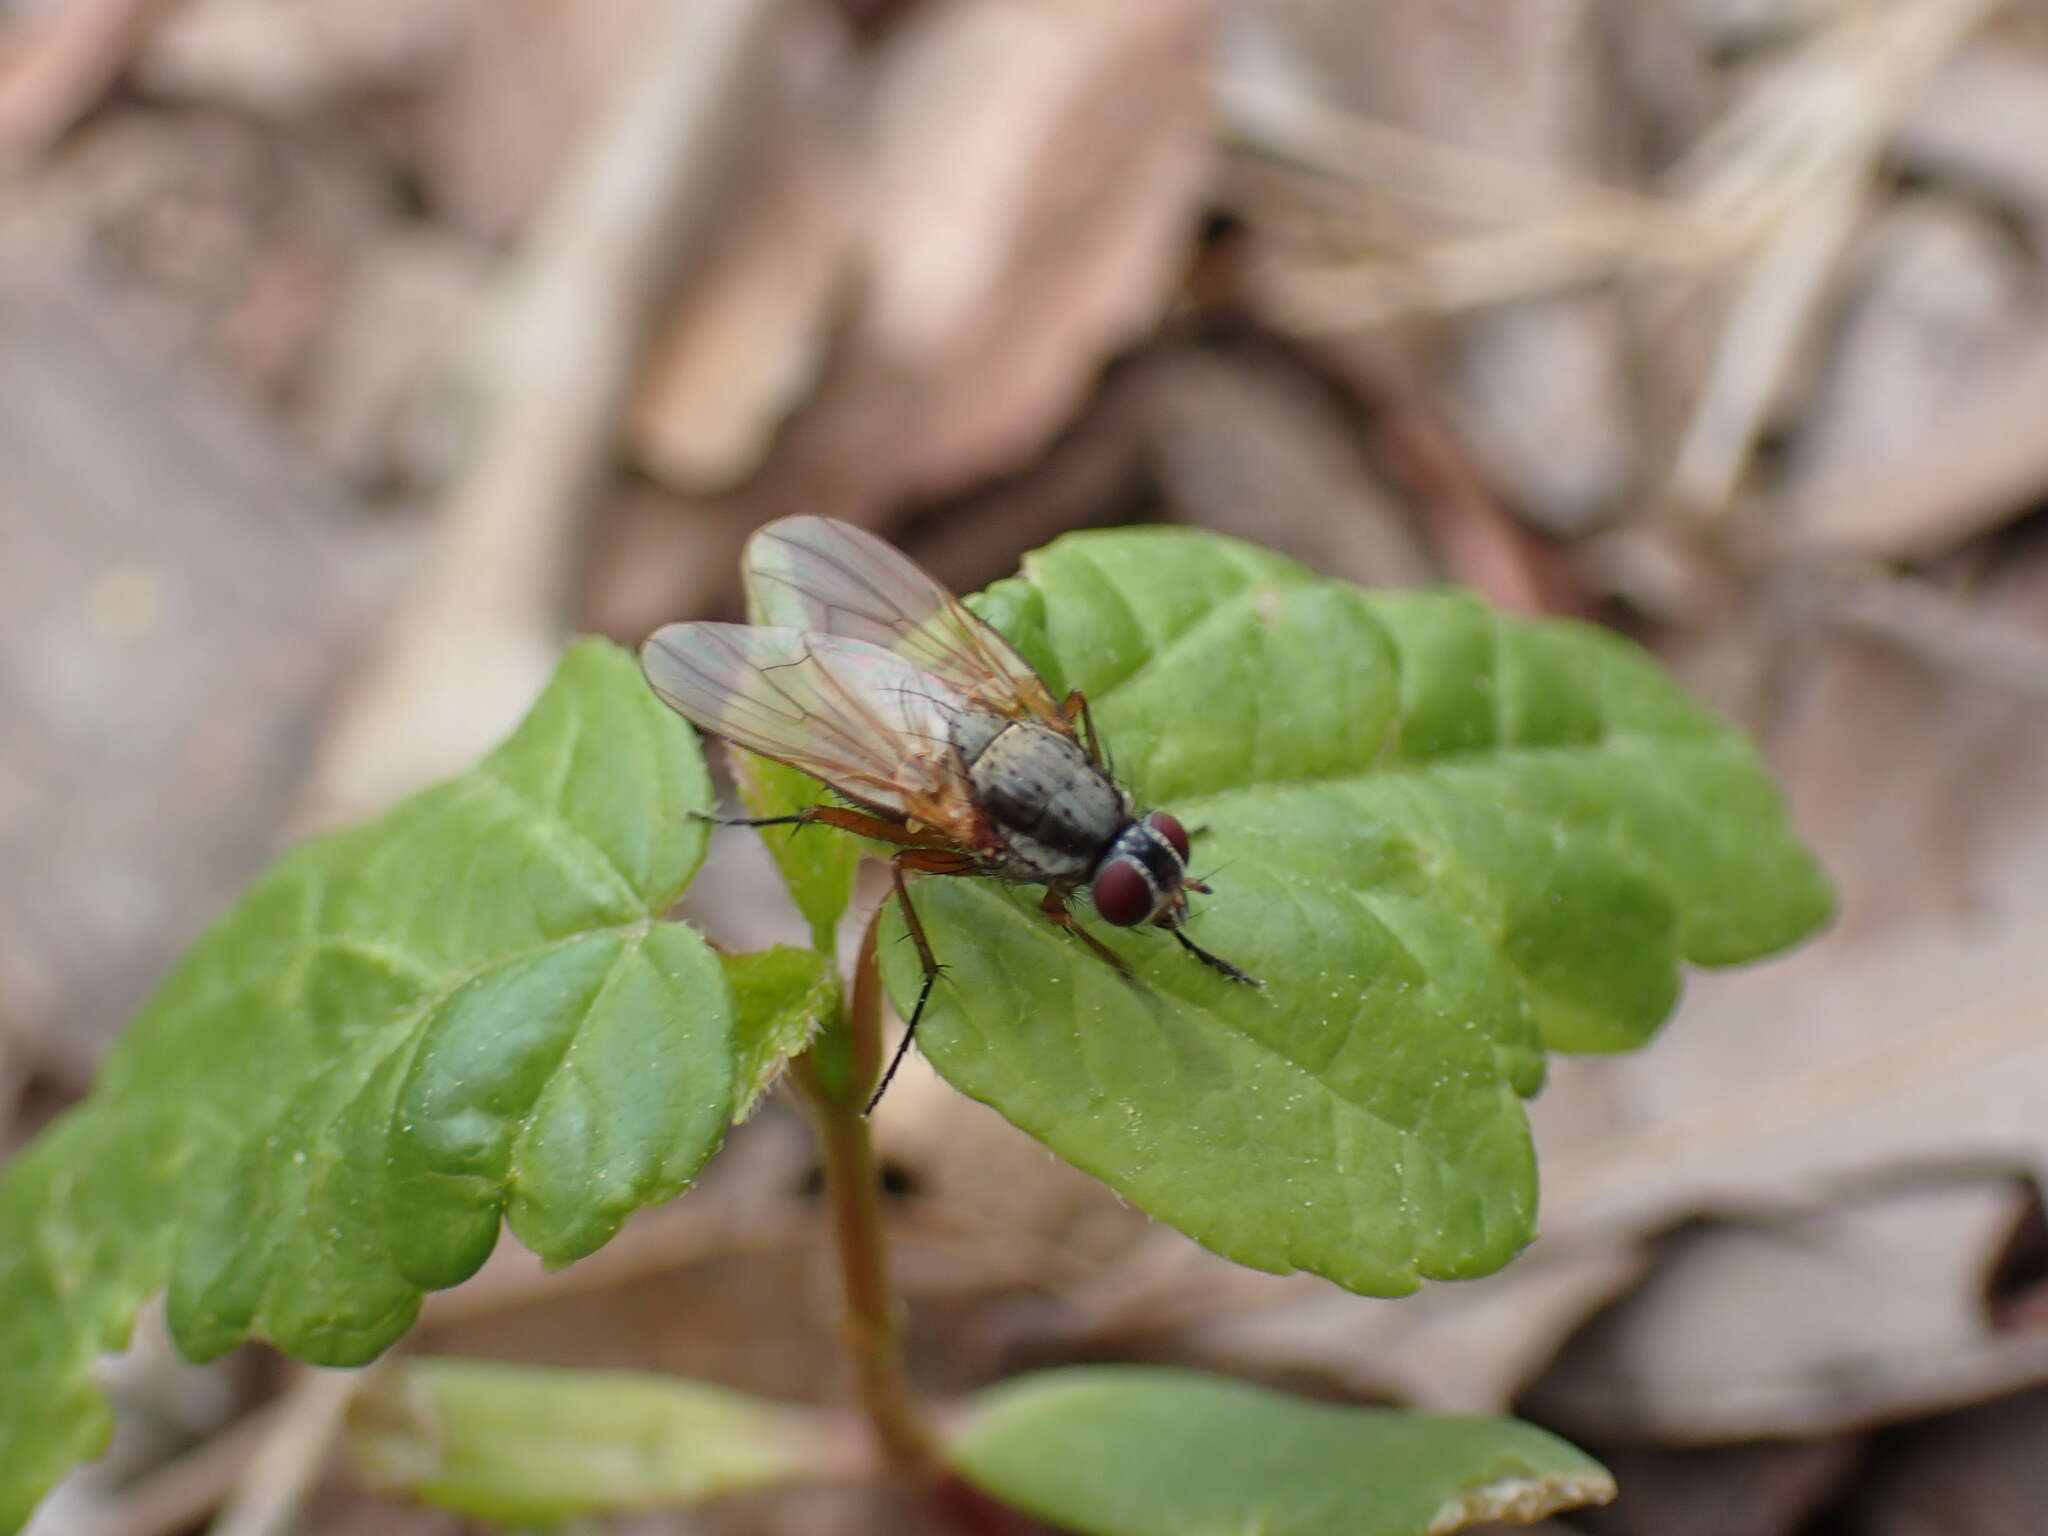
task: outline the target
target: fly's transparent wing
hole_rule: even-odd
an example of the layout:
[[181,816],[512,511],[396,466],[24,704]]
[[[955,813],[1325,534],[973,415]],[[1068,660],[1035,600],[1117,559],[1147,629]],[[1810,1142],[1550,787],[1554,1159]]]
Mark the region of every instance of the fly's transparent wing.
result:
[[817,777],[868,807],[917,822],[967,844],[973,842],[981,821],[951,739],[951,723],[972,706],[943,680],[877,645],[784,627],[693,622],[667,625],[641,648],[642,668],[658,697],[704,730]]
[[1009,719],[1034,718],[1071,738],[1075,730],[1032,667],[995,631],[924,571],[874,534],[835,520],[805,516],[781,519],[758,530],[748,541],[742,563],[750,615],[756,624],[819,632],[880,647],[938,678],[967,699]]

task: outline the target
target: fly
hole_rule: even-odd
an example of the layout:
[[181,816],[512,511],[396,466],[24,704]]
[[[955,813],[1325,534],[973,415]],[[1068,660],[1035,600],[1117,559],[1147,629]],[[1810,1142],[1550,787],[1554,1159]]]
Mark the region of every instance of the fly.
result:
[[1189,833],[1169,812],[1143,811],[1111,771],[1080,691],[1056,701],[1040,676],[998,633],[892,546],[855,526],[820,517],[791,517],[764,526],[749,539],[741,563],[752,624],[694,622],[665,625],[642,648],[643,669],[659,698],[706,731],[821,779],[847,802],[745,823],[754,826],[818,822],[895,845],[892,885],[924,973],[904,1037],[867,1106],[877,1103],[909,1047],[940,969],[910,897],[907,875],[969,875],[1044,887],[1042,912],[1122,974],[1130,974],[1123,959],[1074,920],[1068,904],[1085,887],[1103,921],[1122,927],[1157,925],[1205,965],[1240,983],[1259,985],[1251,976],[1187,938],[1188,893],[1209,890],[1188,874]]

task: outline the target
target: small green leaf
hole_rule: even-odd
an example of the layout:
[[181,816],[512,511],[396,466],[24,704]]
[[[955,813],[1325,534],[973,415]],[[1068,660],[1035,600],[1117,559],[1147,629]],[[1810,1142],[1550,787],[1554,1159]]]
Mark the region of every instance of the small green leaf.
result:
[[[759,832],[780,870],[795,903],[811,929],[813,948],[828,955],[835,950],[837,925],[851,901],[864,843],[816,824],[759,828]],[[792,814],[819,804],[837,803],[817,779],[787,766],[735,748],[728,753],[737,785],[752,817],[765,819]]]
[[818,1029],[838,1013],[842,988],[832,953],[778,945],[768,950],[722,957],[735,1002],[735,1042],[737,1055],[735,1121],[746,1119],[789,1058],[807,1048]]
[[623,1372],[584,1372],[448,1359],[410,1360],[382,1378],[353,1411],[349,1451],[366,1485],[504,1525],[552,1523],[576,1516],[698,1504],[722,1495],[819,1479],[830,1459],[822,1417],[813,1413],[695,1382]]
[[1189,1536],[1193,1533],[1255,1533],[1259,1536],[1440,1536],[1488,1521],[1534,1522],[1562,1510],[1610,1500],[1613,1480],[1596,1461],[1536,1427],[1512,1420],[1418,1415],[1314,1403],[1194,1372],[1136,1367],[1084,1367],[1023,1377],[989,1392],[950,1447],[949,1458],[969,1481],[1017,1508],[1081,1536]]
[[207,1358],[256,1333],[317,1364],[353,1364],[372,1358],[410,1324],[424,1290],[463,1280],[488,1254],[501,1220],[549,1262],[564,1263],[602,1245],[631,1211],[683,1189],[728,1125],[733,1094],[731,1000],[719,961],[691,930],[659,921],[702,861],[710,786],[690,730],[648,694],[632,661],[610,645],[578,645],[517,733],[468,774],[413,798],[377,821],[306,845],[283,858],[188,952],[108,1059],[93,1094],[7,1169],[0,1193],[0,1530],[16,1525],[64,1467],[104,1442],[107,1416],[90,1383],[95,1357],[123,1346],[139,1303],[169,1282],[171,1326],[186,1352]]
[[[1547,1050],[1628,1050],[1646,1041],[1676,1002],[1682,963],[1735,964],[1797,941],[1827,919],[1831,897],[1749,744],[1683,695],[1648,657],[1587,625],[1510,619],[1454,592],[1366,594],[1252,547],[1181,529],[1076,534],[1041,552],[978,603],[1055,687],[1084,689],[1119,775],[1145,807],[1167,807],[1195,832],[1194,868],[1214,889],[1197,898],[1189,935],[1266,983],[1244,988],[1194,962],[1158,930],[1102,928],[1081,896],[1075,909],[1136,971],[1131,984],[1044,921],[1035,892],[982,879],[925,879],[913,889],[939,959],[947,966],[918,1037],[942,1074],[1147,1210],[1229,1257],[1263,1270],[1307,1269],[1369,1294],[1496,1270],[1529,1239],[1537,1189],[1521,1097],[1540,1088]],[[881,955],[892,998],[907,1007],[922,977],[893,910]]]

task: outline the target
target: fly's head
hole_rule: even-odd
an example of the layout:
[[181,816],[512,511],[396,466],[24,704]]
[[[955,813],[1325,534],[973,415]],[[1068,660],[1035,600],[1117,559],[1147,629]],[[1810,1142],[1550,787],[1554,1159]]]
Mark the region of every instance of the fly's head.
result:
[[1177,929],[1187,916],[1187,891],[1208,889],[1187,875],[1190,845],[1187,832],[1175,816],[1156,810],[1127,824],[1095,869],[1089,889],[1100,917],[1112,925],[1130,927],[1149,922],[1168,929]]

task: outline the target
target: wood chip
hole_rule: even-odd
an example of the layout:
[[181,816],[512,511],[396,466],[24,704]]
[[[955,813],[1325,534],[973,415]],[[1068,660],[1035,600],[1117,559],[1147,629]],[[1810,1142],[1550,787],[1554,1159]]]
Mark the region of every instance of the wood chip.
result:
[[1205,8],[1193,0],[1140,0],[1113,7],[1049,7],[1022,0],[963,0],[914,13],[890,38],[878,63],[873,173],[867,234],[870,283],[856,321],[858,344],[888,370],[915,380],[918,406],[889,451],[904,459],[909,491],[933,495],[1017,464],[1041,447],[1076,408],[1105,358],[1154,324],[1167,306],[1196,221],[1208,163]]
[[36,514],[0,518],[0,705],[10,723],[0,747],[0,986],[14,1028],[28,1032],[52,1077],[81,1084],[96,1056],[184,945],[271,855],[298,791],[314,728],[389,591],[389,548],[334,492],[278,448],[274,435],[158,337],[146,314],[99,289],[43,274],[17,255],[0,267],[0,503]]
[[698,273],[650,350],[630,419],[631,449],[642,467],[676,491],[698,494],[727,489],[754,472],[766,455],[778,427],[815,386],[853,276],[859,214],[848,83],[850,40],[834,18],[822,11],[804,13],[781,41],[778,65],[765,89],[760,129],[737,173],[736,206],[721,223]]

